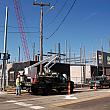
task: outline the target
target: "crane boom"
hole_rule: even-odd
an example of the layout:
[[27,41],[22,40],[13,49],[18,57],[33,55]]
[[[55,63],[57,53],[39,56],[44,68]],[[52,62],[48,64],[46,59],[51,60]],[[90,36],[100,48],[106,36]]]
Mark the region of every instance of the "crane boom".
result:
[[20,8],[21,10],[19,0],[13,0],[14,4],[15,11],[18,24],[20,35],[22,43],[23,50],[24,52],[25,58],[27,61],[30,60],[30,56],[28,47],[26,37],[26,35],[24,31],[24,27],[23,20],[22,16],[20,12],[21,11]]

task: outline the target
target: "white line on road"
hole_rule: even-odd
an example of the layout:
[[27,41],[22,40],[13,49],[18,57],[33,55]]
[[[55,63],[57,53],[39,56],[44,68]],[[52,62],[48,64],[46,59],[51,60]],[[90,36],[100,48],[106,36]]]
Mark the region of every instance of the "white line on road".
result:
[[2,95],[6,94],[6,92],[0,92],[0,95]]
[[[56,97],[60,98],[61,96],[61,98],[65,95],[57,95],[53,96],[48,96],[50,97],[46,96],[33,98],[28,99],[28,101],[32,101],[38,99],[42,99],[42,100],[46,99],[50,99],[51,97],[54,98],[58,98]],[[19,99],[21,100],[16,100],[22,102],[23,101],[27,101],[27,99]]]
[[29,108],[36,109],[43,109],[45,107],[39,106],[32,106]]
[[66,95],[64,99],[79,99],[76,97],[73,96],[75,95]]
[[5,102],[8,102],[13,103],[18,101],[12,100],[9,100]]
[[13,103],[17,105],[18,105],[31,108],[32,109],[43,109],[45,107],[39,106],[33,106],[33,104],[27,104],[23,102],[18,102],[14,100],[10,100],[5,102]]
[[23,102],[18,102],[14,103],[14,104],[22,106],[32,106],[32,104],[27,104]]

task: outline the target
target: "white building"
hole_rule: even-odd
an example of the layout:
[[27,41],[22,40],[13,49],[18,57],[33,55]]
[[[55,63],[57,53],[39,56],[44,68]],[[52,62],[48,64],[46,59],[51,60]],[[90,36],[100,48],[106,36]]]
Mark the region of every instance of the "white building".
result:
[[72,82],[73,80],[75,84],[83,84],[88,83],[88,82],[91,78],[92,76],[97,74],[96,71],[97,67],[93,65],[83,65],[75,64],[71,64],[70,67],[70,78]]

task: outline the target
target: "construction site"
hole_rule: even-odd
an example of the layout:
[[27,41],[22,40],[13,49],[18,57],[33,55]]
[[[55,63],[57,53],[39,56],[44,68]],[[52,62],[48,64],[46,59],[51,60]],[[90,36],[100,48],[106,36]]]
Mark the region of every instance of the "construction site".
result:
[[[7,86],[15,86],[15,81],[18,73],[20,73],[21,77],[21,81],[22,80],[24,85],[28,83],[31,84],[29,87],[33,84],[35,84],[39,78],[40,77],[42,77],[41,80],[50,81],[46,86],[45,92],[49,92],[50,91],[46,91],[50,85],[52,89],[56,89],[61,92],[61,90],[66,89],[69,93],[73,91],[74,87],[79,87],[88,86],[90,81],[92,77],[105,75],[109,80],[110,78],[110,54],[109,52],[105,52],[103,51],[103,47],[102,45],[101,50],[98,50],[94,51],[87,56],[86,52],[85,47],[81,46],[79,50],[79,55],[74,54],[76,53],[71,52],[71,48],[68,49],[68,43],[66,39],[65,42],[65,51],[62,53],[61,43],[58,43],[53,50],[44,53],[43,40],[43,7],[49,7],[51,3],[40,3],[35,0],[33,3],[33,6],[39,6],[40,8],[40,46],[39,53],[35,53],[35,46],[34,44],[33,51],[33,58],[30,58],[30,55],[25,33],[24,28],[23,17],[21,13],[21,8],[22,8],[19,1],[17,0],[13,0],[16,17],[19,29],[20,36],[22,44],[23,52],[24,50],[25,61],[21,61],[21,49],[19,46],[18,51],[18,61],[12,62],[10,62],[10,58],[12,53],[9,53],[7,49],[7,45],[8,25],[8,12],[9,10],[7,5],[6,8],[5,24],[4,37],[4,48],[3,52],[0,53],[0,58],[2,62],[0,66],[0,80],[1,90],[5,91]],[[37,88],[34,85],[31,91],[37,92]],[[60,83],[64,83],[67,85],[60,85]],[[53,82],[54,86],[49,83]],[[73,4],[74,5],[75,4],[75,0]],[[25,82],[25,77],[27,78]],[[24,87],[25,89],[28,85]],[[57,83],[55,83],[56,80]],[[70,85],[74,84],[73,85],[73,86]],[[60,81],[58,80],[61,79]],[[44,85],[43,88],[44,90]]]

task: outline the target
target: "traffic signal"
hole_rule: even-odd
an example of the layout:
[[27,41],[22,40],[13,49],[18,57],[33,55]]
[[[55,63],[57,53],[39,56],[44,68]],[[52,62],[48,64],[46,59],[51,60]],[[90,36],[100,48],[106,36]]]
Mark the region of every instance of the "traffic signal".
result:
[[0,54],[0,60],[1,58],[1,52]]
[[8,59],[10,59],[10,54],[8,54]]

